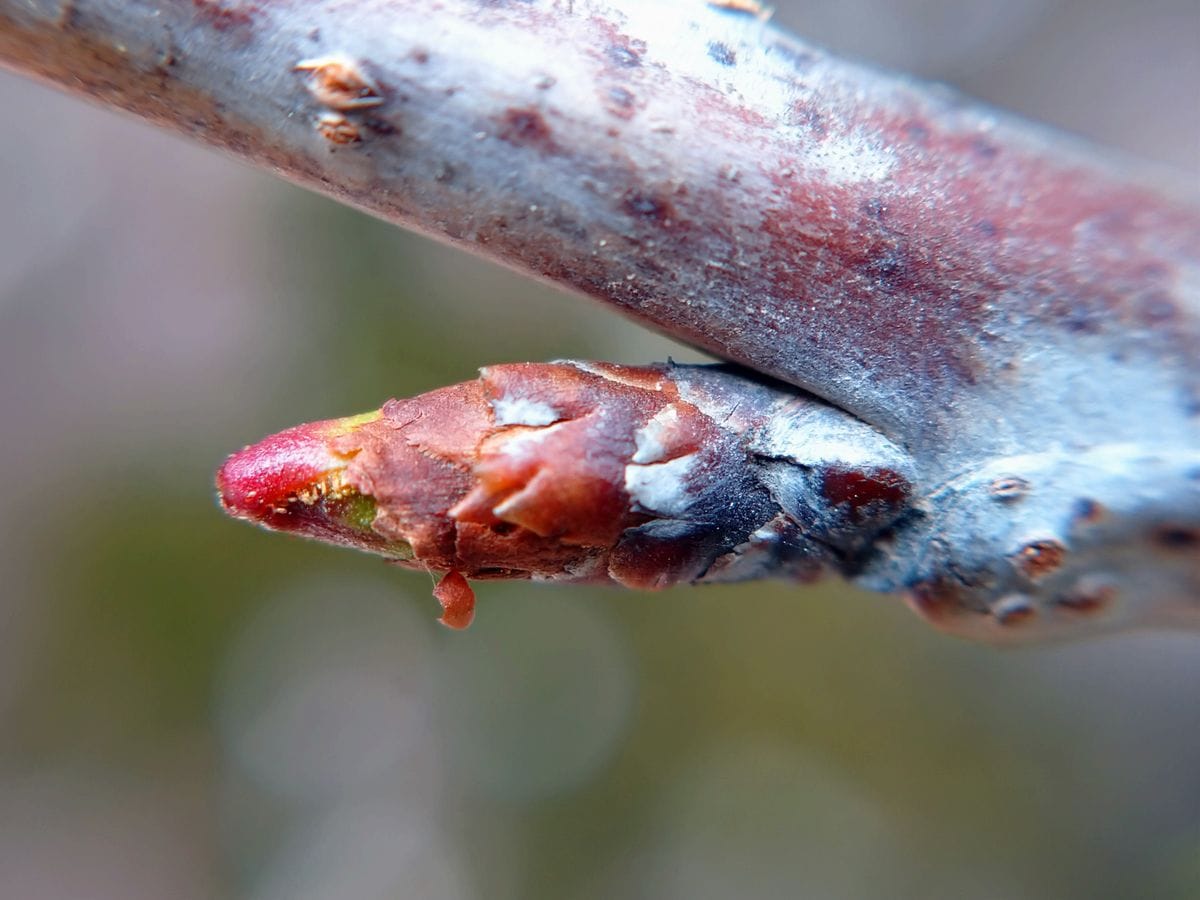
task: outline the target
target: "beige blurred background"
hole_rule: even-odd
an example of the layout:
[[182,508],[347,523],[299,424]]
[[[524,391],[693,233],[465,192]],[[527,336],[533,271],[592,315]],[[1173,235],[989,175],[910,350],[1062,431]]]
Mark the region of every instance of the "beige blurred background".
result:
[[[224,519],[213,504],[211,474],[227,452],[288,424],[349,413],[468,376],[482,363],[575,356],[634,362],[691,355],[608,314],[372,221],[134,122],[3,75],[0,189],[0,575],[0,898],[335,900],[515,898],[1063,898],[1200,897],[1200,636],[1155,634],[1006,652],[962,644],[927,629],[896,601],[842,590],[767,585],[648,594],[484,584],[478,618],[465,635],[439,629],[428,577],[388,569],[375,560],[259,532]],[[778,4],[777,21],[838,51],[955,84],[989,101],[1186,171],[1200,173],[1200,4],[1195,0],[800,0]]]

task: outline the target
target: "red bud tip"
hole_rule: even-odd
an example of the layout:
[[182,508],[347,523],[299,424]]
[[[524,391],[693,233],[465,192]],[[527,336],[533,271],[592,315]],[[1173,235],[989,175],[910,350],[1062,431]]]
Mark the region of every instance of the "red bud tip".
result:
[[230,456],[217,473],[217,486],[222,504],[231,515],[258,521],[270,518],[287,506],[290,500],[344,465],[346,460],[330,452],[326,435],[331,422],[320,422],[294,427],[273,435]]
[[368,414],[301,425],[273,435],[230,456],[218,472],[216,481],[220,502],[228,514],[272,529],[395,556],[409,556],[408,548],[377,535],[371,527],[376,511],[375,501],[346,479],[346,470],[357,451],[339,449],[337,441],[379,418],[378,411]]

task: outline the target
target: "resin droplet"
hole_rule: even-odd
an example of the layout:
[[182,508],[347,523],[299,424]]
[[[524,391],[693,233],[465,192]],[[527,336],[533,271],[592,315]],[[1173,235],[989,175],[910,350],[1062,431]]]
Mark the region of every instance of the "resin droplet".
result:
[[475,607],[475,595],[465,577],[457,571],[450,571],[433,590],[433,594],[443,608],[443,615],[437,620],[442,624],[452,629],[459,630],[466,629],[473,622]]

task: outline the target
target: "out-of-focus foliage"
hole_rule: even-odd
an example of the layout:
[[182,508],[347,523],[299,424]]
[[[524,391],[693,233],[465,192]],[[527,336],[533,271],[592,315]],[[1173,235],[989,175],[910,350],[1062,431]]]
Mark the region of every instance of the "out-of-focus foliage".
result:
[[[930,631],[896,603],[829,587],[758,586],[648,595],[482,584],[477,623],[462,636],[438,628],[430,580],[357,556],[260,533],[225,520],[212,503],[211,473],[227,451],[291,423],[348,413],[469,376],[480,363],[569,356],[630,362],[695,357],[598,310],[300,193],[149,130],[7,78],[1,85],[11,126],[1,133],[0,222],[0,458],[7,486],[0,503],[0,896],[52,898],[568,898],[1194,896],[1200,889],[1200,646],[1194,637],[1149,635],[1007,653],[959,644]],[[779,5],[785,24],[830,44],[964,85],[991,99],[1175,164],[1196,166],[1200,122],[1186,95],[1200,77],[1200,13],[1192,2],[838,2]]]

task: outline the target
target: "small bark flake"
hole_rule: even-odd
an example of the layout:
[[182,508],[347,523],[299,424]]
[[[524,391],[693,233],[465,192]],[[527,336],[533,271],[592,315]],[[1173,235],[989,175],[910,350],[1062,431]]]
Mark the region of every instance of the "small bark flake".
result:
[[308,89],[316,100],[329,108],[340,111],[349,111],[375,107],[383,104],[384,100],[377,85],[364,74],[360,66],[348,58],[336,56],[330,56],[314,59],[302,60],[295,65],[295,70],[309,73]]

